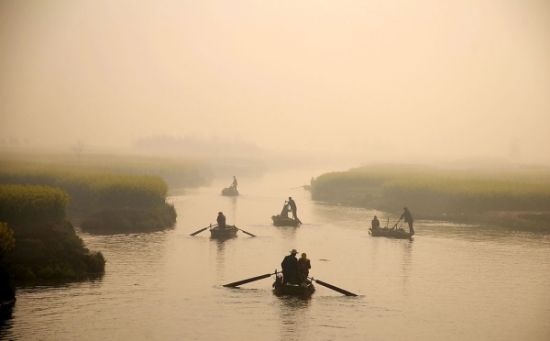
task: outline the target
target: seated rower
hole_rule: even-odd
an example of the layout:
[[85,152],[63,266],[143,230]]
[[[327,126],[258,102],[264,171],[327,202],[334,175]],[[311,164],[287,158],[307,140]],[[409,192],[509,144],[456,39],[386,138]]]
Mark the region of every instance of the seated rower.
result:
[[225,215],[221,212],[218,212],[217,221],[218,227],[221,228],[225,228],[226,226],[226,219]]
[[283,282],[284,284],[288,283],[293,284],[299,284],[298,271],[298,261],[296,257],[297,251],[295,248],[290,251],[290,255],[287,255],[283,260],[281,264],[283,275]]
[[373,230],[374,229],[380,228],[380,223],[376,215],[375,215],[371,222],[371,226]]
[[300,259],[298,259],[298,264],[297,262],[298,268],[298,274],[300,282],[301,283],[302,283],[306,282],[309,274],[309,269],[311,269],[311,265],[310,261],[307,257],[306,253],[302,253]]

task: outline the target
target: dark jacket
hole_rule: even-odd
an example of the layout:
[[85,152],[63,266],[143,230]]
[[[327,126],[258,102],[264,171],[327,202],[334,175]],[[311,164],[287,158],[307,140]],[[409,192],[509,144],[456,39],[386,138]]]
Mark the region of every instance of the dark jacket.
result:
[[295,203],[293,199],[289,199],[288,204],[289,204],[292,211],[296,211],[297,208]]
[[297,268],[298,261],[295,255],[290,255],[286,256],[283,260],[281,264],[283,271],[295,271]]
[[291,254],[285,257],[282,262],[281,265],[285,282],[296,283],[298,282],[298,261],[295,256]]
[[223,214],[219,214],[217,218],[217,222],[219,227],[225,227],[226,223],[226,218]]
[[307,276],[309,273],[309,269],[311,268],[311,264],[309,259],[300,258],[297,263],[298,271],[303,277],[307,277]]
[[406,208],[400,218],[403,219],[404,219],[405,222],[411,223],[413,222],[413,218],[409,210],[407,209]]
[[289,211],[288,206],[288,205],[285,201],[285,203],[280,214],[281,216],[289,218],[288,217],[288,213]]
[[380,226],[380,221],[376,218],[372,220],[371,224],[372,228],[379,228]]

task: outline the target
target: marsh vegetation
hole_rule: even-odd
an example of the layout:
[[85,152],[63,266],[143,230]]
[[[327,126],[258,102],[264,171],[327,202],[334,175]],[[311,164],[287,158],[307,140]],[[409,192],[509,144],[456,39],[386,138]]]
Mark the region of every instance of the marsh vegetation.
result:
[[[193,187],[207,182],[210,177],[206,167],[195,161],[161,159],[132,156],[46,154],[6,154],[0,156],[0,221],[3,225],[0,241],[3,246],[3,266],[15,281],[35,282],[77,280],[96,276],[103,273],[105,261],[102,254],[89,251],[75,232],[74,224],[89,232],[104,233],[148,232],[172,227],[177,219],[174,207],[166,202],[168,184],[160,175],[164,176],[175,186]],[[13,250],[6,248],[13,243]]]
[[548,228],[550,221],[550,169],[532,167],[501,169],[463,168],[457,169],[416,166],[368,166],[352,169],[348,171],[327,173],[311,180],[312,199],[317,200],[389,211],[398,211],[404,206],[409,206],[418,218],[427,218],[475,222],[487,222],[521,228]]
[[84,155],[51,155],[50,157],[37,155],[16,156],[11,155],[1,160],[0,183],[9,184],[22,184],[43,185],[63,189],[68,195],[67,212],[70,220],[87,231],[98,233],[137,232],[152,231],[171,227],[175,223],[176,215],[174,208],[165,201],[168,189],[166,177],[173,187],[193,187],[207,182],[210,178],[208,168],[198,162],[172,159],[156,159],[148,157],[128,156]]
[[9,246],[3,248],[3,260],[8,271],[16,281],[41,281],[75,280],[97,276],[103,273],[105,261],[101,253],[89,251],[84,245],[82,241],[76,234],[72,224],[65,219],[65,209],[68,199],[68,195],[60,189],[46,186],[22,185],[0,185],[0,219],[3,223],[4,232],[0,234],[0,244]]

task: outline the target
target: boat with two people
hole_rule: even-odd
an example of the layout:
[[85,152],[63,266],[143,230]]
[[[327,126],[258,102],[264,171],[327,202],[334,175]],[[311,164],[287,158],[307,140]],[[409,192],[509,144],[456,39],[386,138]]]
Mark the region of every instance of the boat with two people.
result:
[[392,228],[388,228],[389,221],[389,217],[385,227],[381,227],[377,216],[374,216],[371,222],[371,227],[368,232],[374,237],[383,237],[399,239],[410,239],[414,234],[414,230],[408,232],[399,226],[399,222],[401,221],[401,218],[394,224]]
[[237,189],[238,184],[237,180],[235,176],[233,176],[233,181],[231,185],[230,186],[223,189],[222,190],[221,194],[224,196],[237,196],[239,195],[239,191]]
[[289,212],[292,210],[288,201],[285,201],[280,214],[272,216],[273,225],[278,226],[289,226],[298,227],[301,223],[301,222],[295,215],[293,218],[289,217]]
[[222,285],[225,287],[236,288],[244,284],[268,278],[275,275],[275,280],[272,286],[274,294],[280,296],[293,296],[303,298],[309,298],[315,291],[314,282],[325,287],[336,291],[347,296],[357,296],[357,295],[344,289],[335,286],[327,282],[309,277],[310,262],[304,253],[299,261],[296,257],[297,251],[294,249],[290,251],[290,255],[285,256],[281,264],[283,269],[282,273],[275,270],[274,272]]
[[276,270],[274,272],[226,284],[222,285],[225,287],[236,288],[244,284],[268,278],[274,275],[276,276],[275,282],[273,284],[273,292],[275,295],[286,296],[292,296],[304,298],[309,298],[315,291],[315,287],[313,286],[313,282],[330,289],[338,292],[346,296],[358,296],[358,295],[329,283],[312,277],[308,277],[307,282],[299,284],[284,283],[281,273]]

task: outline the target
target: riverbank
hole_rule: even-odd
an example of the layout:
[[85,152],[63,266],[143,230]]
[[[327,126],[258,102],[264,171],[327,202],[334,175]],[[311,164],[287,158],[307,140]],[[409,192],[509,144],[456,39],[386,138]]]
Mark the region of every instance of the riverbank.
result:
[[101,276],[104,272],[105,260],[101,252],[93,252],[86,248],[81,238],[77,236],[72,224],[65,219],[65,209],[68,198],[67,194],[58,188],[42,186],[18,185],[0,185],[0,220],[9,233],[2,233],[0,244],[13,244],[3,256],[1,260],[12,280],[16,283],[28,283],[43,284],[52,281],[68,281],[79,280]]
[[[88,156],[78,161],[65,157],[53,157],[51,162],[47,163],[42,160],[14,159],[0,160],[0,184],[24,184],[43,185],[62,189],[68,194],[67,215],[70,221],[91,233],[120,233],[156,231],[172,227],[177,219],[174,208],[166,202],[168,186],[165,180],[157,175],[151,175],[150,172],[155,173],[172,174],[168,177],[177,186],[185,185],[191,187],[197,186],[208,180],[201,177],[198,168],[190,165],[187,169],[184,162],[178,165],[161,161],[156,166],[151,158],[140,158],[136,157],[117,160],[113,157]],[[175,171],[181,171],[182,175],[178,177],[174,176]],[[172,164],[174,170],[169,170]],[[125,169],[127,173],[120,173]]]
[[404,206],[409,206],[416,219],[436,219],[477,224],[481,223],[521,229],[550,231],[550,170],[543,168],[485,169],[448,169],[432,167],[395,165],[397,166],[369,166],[357,168],[342,172],[327,173],[311,180],[311,199],[337,204],[373,208],[399,214]]

